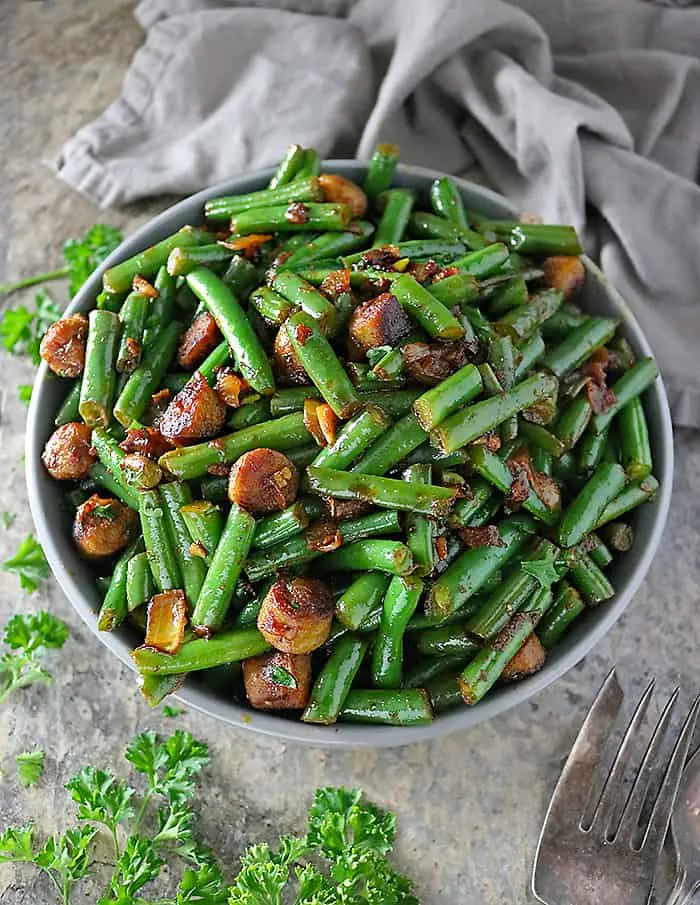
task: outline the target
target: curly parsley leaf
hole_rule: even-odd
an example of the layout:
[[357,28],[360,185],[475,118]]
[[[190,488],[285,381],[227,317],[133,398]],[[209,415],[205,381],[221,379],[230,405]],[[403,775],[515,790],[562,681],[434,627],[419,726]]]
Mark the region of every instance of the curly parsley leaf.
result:
[[31,752],[25,752],[16,756],[16,762],[19,780],[21,785],[26,788],[36,785],[43,773],[44,767],[45,752],[41,750]]
[[186,711],[184,708],[176,707],[168,704],[164,704],[162,711],[162,715],[167,718],[175,718],[186,713]]
[[89,873],[91,861],[90,856],[90,846],[97,831],[88,824],[67,830],[62,836],[49,838],[42,849],[35,855],[34,863],[50,874],[62,894],[63,901],[68,903],[73,885]]
[[65,244],[63,250],[64,257],[68,265],[70,282],[69,291],[71,297],[75,295],[92,273],[123,240],[122,234],[117,228],[102,224],[96,224],[88,230],[80,240],[68,240]]
[[32,843],[33,831],[33,824],[22,827],[8,827],[4,832],[0,833],[0,863],[11,862],[32,862],[35,856]]
[[173,804],[186,802],[192,795],[195,787],[195,777],[209,760],[208,747],[205,743],[198,741],[188,732],[179,729],[162,743],[153,730],[148,730],[136,736],[127,747],[126,757],[136,770],[146,776],[152,793],[161,795]]
[[62,311],[47,291],[42,290],[35,294],[35,308],[32,312],[23,305],[6,309],[0,319],[0,339],[7,350],[16,355],[27,355],[35,365],[39,364],[41,359],[39,351],[41,340],[49,325],[61,317]]
[[127,840],[124,850],[117,861],[109,891],[116,901],[122,901],[119,897],[124,895],[132,897],[144,886],[157,878],[164,862],[159,856],[152,841],[142,836],[131,835]]
[[23,541],[15,555],[2,563],[3,570],[18,574],[21,587],[31,593],[37,589],[42,581],[49,577],[49,567],[42,548],[31,533]]
[[30,384],[26,385],[22,384],[18,386],[18,399],[26,405],[28,406],[31,401],[33,386]]
[[557,567],[556,559],[557,551],[553,551],[546,551],[543,557],[533,560],[521,562],[521,570],[532,577],[536,579],[541,588],[548,588],[562,577]]
[[2,521],[4,529],[9,529],[14,522],[16,518],[16,514],[6,511],[2,512]]
[[117,826],[134,815],[131,802],[135,792],[123,781],[118,780],[110,771],[99,769],[93,766],[86,766],[71,778],[65,785],[72,798],[79,805],[77,817],[81,820],[91,820],[99,822],[108,827],[112,833],[116,833]]
[[216,865],[206,865],[196,870],[187,867],[184,873],[183,878],[178,888],[176,899],[174,905],[225,905],[228,901],[229,891],[224,881],[221,870]]
[[251,863],[243,867],[237,876],[230,891],[229,905],[279,905],[282,901],[282,895],[289,877],[289,867],[271,861]]
[[359,851],[372,850],[383,855],[390,851],[394,843],[396,823],[396,816],[373,805],[362,802],[362,792],[357,789],[348,790],[344,788],[323,788],[317,790],[310,812],[307,840],[309,845],[319,848],[327,857],[333,858],[352,848]]
[[49,683],[52,675],[41,665],[41,656],[44,650],[63,647],[68,634],[68,627],[60,620],[45,611],[27,615],[17,614],[11,618],[5,627],[3,641],[12,650],[0,657],[0,703],[14,690],[39,682]]

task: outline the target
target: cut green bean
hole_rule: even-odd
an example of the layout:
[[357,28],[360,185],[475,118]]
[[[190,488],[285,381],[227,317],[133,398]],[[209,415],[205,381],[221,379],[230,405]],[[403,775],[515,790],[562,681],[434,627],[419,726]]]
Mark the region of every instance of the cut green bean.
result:
[[263,286],[252,292],[249,298],[250,303],[265,321],[274,326],[279,326],[296,310],[295,305],[277,292]]
[[318,152],[312,148],[308,148],[303,151],[302,161],[297,174],[298,178],[316,177],[320,174],[321,168],[320,158]]
[[618,321],[608,318],[590,318],[570,332],[565,338],[542,358],[541,364],[559,377],[578,367],[585,361],[598,349],[607,343],[615,333]]
[[652,471],[653,463],[646,418],[641,400],[637,396],[619,411],[617,418],[622,457],[622,463],[628,476],[632,480],[641,480],[647,477]]
[[149,564],[147,554],[143,553],[137,553],[129,559],[127,567],[126,586],[127,608],[130,613],[139,607],[145,605],[156,592],[155,586]]
[[80,417],[90,426],[108,426],[112,417],[112,405],[116,382],[115,366],[119,335],[119,319],[111,311],[93,309],[88,316],[89,323],[85,359],[85,365],[82,378],[79,405]]
[[464,329],[455,315],[409,274],[403,274],[392,283],[392,292],[411,317],[433,338],[447,340],[455,340],[461,338],[464,333]]
[[424,689],[377,690],[353,689],[348,694],[338,719],[343,722],[397,726],[409,726],[426,724],[432,722],[433,714],[429,698]]
[[561,292],[552,289],[548,289],[540,292],[525,305],[510,310],[498,320],[494,322],[494,329],[501,335],[508,335],[516,342],[525,340],[530,336],[546,321],[554,315],[561,305],[563,297]]
[[516,348],[516,361],[515,380],[521,380],[525,375],[534,365],[538,363],[545,351],[545,344],[541,334],[536,331],[530,338]]
[[586,608],[579,592],[567,582],[561,582],[551,607],[545,614],[538,626],[537,635],[544,648],[548,650],[555,646],[566,632],[572,623]]
[[298,534],[308,526],[309,517],[301,501],[297,501],[285,509],[275,513],[265,516],[257,521],[252,543],[252,549],[266,549],[284,541]]
[[417,421],[424,431],[430,431],[441,423],[462,406],[472,401],[482,391],[483,383],[479,370],[472,364],[468,364],[434,387],[427,391],[413,403],[413,408]]
[[[435,545],[435,524],[425,516],[407,512],[405,523],[406,544],[412,552],[415,564],[416,575],[423,576],[432,572],[436,564],[437,556]],[[404,471],[403,478],[405,482],[431,485],[432,481],[432,469],[430,465],[418,464],[411,466]]]
[[587,428],[581,439],[579,447],[579,466],[584,473],[589,473],[595,469],[602,459],[606,443],[607,443],[609,434],[609,428],[598,434]]
[[293,203],[289,205],[276,205],[252,208],[234,213],[231,219],[230,227],[232,232],[240,235],[281,232],[338,231],[346,230],[351,220],[351,208],[347,204],[325,203]]
[[104,488],[119,499],[133,510],[138,510],[138,495],[137,491],[128,486],[122,479],[116,479],[110,470],[100,462],[96,462],[91,467],[89,473],[90,478],[97,484]]
[[81,390],[81,380],[75,380],[64,399],[54,419],[54,425],[58,427],[71,422],[77,421],[80,417],[79,410],[79,405]]
[[493,495],[493,486],[487,481],[478,477],[469,479],[469,488],[470,496],[458,498],[448,518],[448,527],[457,528],[469,525],[470,521],[477,512]]
[[395,576],[391,580],[384,599],[380,624],[373,647],[371,667],[373,684],[377,687],[388,689],[400,686],[403,668],[404,635],[408,622],[415,611],[423,591],[423,580],[412,576],[406,577]]
[[131,373],[138,365],[142,352],[142,343],[149,302],[148,298],[140,293],[132,292],[123,303],[119,316],[121,327],[121,334],[116,361],[116,368],[119,373]]
[[399,243],[404,235],[415,199],[415,193],[410,189],[395,188],[384,192],[382,196],[383,210],[374,235],[373,247],[380,247],[386,245],[395,245]]
[[291,144],[288,148],[280,162],[268,185],[268,190],[273,190],[289,183],[293,180],[302,164],[304,157],[304,150],[299,144]]
[[169,255],[173,248],[206,244],[211,241],[212,236],[209,232],[189,226],[184,226],[181,230],[158,243],[114,266],[105,271],[103,278],[104,288],[109,292],[115,293],[126,292],[130,290],[134,277],[138,275],[149,280],[156,275],[161,267],[165,266]]
[[180,507],[180,512],[185,524],[190,539],[203,555],[204,561],[209,564],[218,544],[224,527],[224,518],[221,508],[208,500],[200,500],[193,502],[187,502]]
[[592,416],[592,411],[588,398],[584,395],[575,397],[565,408],[561,413],[553,426],[553,433],[560,439],[566,450],[572,449],[580,440],[588,426]]
[[318,565],[319,572],[326,574],[338,571],[356,571],[361,570],[385,572],[389,574],[403,576],[413,571],[414,566],[412,554],[406,545],[397,541],[378,539],[364,539],[345,545],[320,559]]
[[167,528],[170,535],[170,541],[177,557],[185,595],[190,608],[194,607],[201,590],[206,572],[206,567],[203,559],[191,551],[191,540],[181,508],[192,502],[192,495],[188,485],[180,482],[169,482],[160,485],[159,490],[164,506]]
[[137,368],[129,377],[114,405],[114,417],[125,427],[129,427],[132,423],[140,419],[150,402],[152,396],[159,388],[177,347],[181,326],[178,322],[170,322],[163,329]]
[[522,309],[528,302],[528,289],[527,284],[521,275],[517,275],[495,288],[489,300],[489,313],[493,316],[503,315],[514,310]]
[[643,503],[653,500],[659,488],[659,484],[654,476],[650,475],[641,481],[633,483],[626,488],[606,506],[598,518],[594,527],[597,529],[610,522],[618,520],[620,517]]
[[586,553],[563,551],[563,556],[569,567],[569,577],[572,583],[582,595],[586,603],[590,605],[596,605],[614,596],[614,590],[611,584],[602,571]]
[[432,205],[436,213],[460,229],[469,229],[469,223],[460,194],[452,179],[446,175],[433,180],[430,190],[430,197]]
[[[215,222],[222,221],[228,221],[233,216],[243,212],[261,209],[265,209],[278,205],[286,205],[292,202],[308,202],[319,201],[322,196],[321,186],[314,176],[303,176],[278,186],[240,195],[226,196],[211,199],[205,203],[204,213],[207,219]],[[232,227],[232,233],[241,231]],[[265,232],[264,228],[256,231]]]
[[128,614],[127,593],[127,573],[129,563],[138,550],[141,543],[140,539],[128,548],[119,558],[115,564],[111,579],[98,616],[98,630],[103,631],[113,631],[122,623]]
[[547,452],[555,458],[559,458],[566,450],[566,446],[559,437],[545,427],[520,419],[518,426],[518,434],[529,444],[531,448],[538,448]]
[[625,485],[625,471],[619,464],[601,463],[562,515],[557,532],[559,543],[566,547],[571,547],[580,542],[584,536],[596,527],[607,505],[612,502]]
[[373,224],[365,220],[357,220],[351,222],[347,230],[323,233],[319,236],[308,241],[301,247],[292,252],[290,256],[284,260],[281,266],[285,269],[298,271],[311,265],[329,258],[334,258],[354,252],[356,249],[365,247],[374,232]]
[[[503,493],[508,494],[512,488],[513,476],[505,462],[482,446],[474,446],[470,451],[470,455],[472,466],[476,472],[492,484]],[[560,512],[559,507],[549,508],[531,487],[528,496],[522,503],[523,508],[541,521],[548,525],[553,525],[558,521]]]
[[506,245],[500,242],[488,245],[470,252],[454,260],[451,265],[460,269],[480,280],[490,277],[498,271],[508,261],[510,253]]
[[621,376],[611,388],[615,397],[615,401],[605,413],[593,417],[591,425],[594,432],[599,433],[608,425],[618,413],[634,399],[640,396],[654,381],[658,375],[658,367],[653,359],[645,358],[640,360]]
[[479,293],[479,285],[474,277],[465,273],[457,273],[431,283],[427,288],[431,295],[447,307],[464,303],[476,298]]
[[386,431],[390,423],[388,418],[381,409],[375,406],[369,406],[345,424],[338,434],[334,443],[321,449],[313,460],[313,465],[342,470],[349,466],[379,437]]
[[262,398],[251,402],[247,402],[234,411],[228,420],[227,426],[235,431],[261,424],[270,420],[270,407],[268,398]]
[[323,331],[327,333],[332,332],[336,324],[338,316],[336,309],[330,301],[317,289],[297,274],[289,270],[281,270],[276,273],[272,282],[272,289],[316,320]]
[[336,602],[336,615],[339,621],[347,628],[351,630],[357,630],[361,628],[368,616],[380,607],[388,586],[390,579],[386,574],[378,572],[368,572],[358,576]]
[[357,635],[346,635],[336,641],[330,656],[316,680],[312,689],[309,702],[301,717],[304,722],[330,725],[335,723],[351,689],[354,680],[365,656],[368,645],[367,639]]
[[188,641],[174,654],[167,654],[148,647],[140,647],[135,650],[132,656],[141,675],[174,675],[209,669],[244,660],[266,652],[270,647],[256,627],[236,629],[218,634],[210,638],[199,638]]
[[509,244],[512,249],[522,254],[561,255],[582,255],[583,250],[575,230],[572,226],[559,225],[519,223],[510,230]]
[[428,434],[419,425],[416,416],[412,413],[403,417],[387,430],[383,432],[357,463],[350,469],[355,473],[373,475],[383,475],[401,461],[410,453],[427,440]]
[[399,156],[399,148],[393,143],[381,143],[376,148],[369,160],[364,185],[364,190],[370,201],[374,201],[382,193],[387,190],[392,183]]
[[169,532],[167,515],[159,493],[155,490],[147,490],[139,493],[139,511],[142,533],[149,564],[157,590],[162,592],[183,587],[177,555]]
[[423,656],[458,657],[464,660],[468,659],[478,651],[480,644],[467,630],[464,622],[459,622],[426,629],[417,633],[416,642],[419,653]]

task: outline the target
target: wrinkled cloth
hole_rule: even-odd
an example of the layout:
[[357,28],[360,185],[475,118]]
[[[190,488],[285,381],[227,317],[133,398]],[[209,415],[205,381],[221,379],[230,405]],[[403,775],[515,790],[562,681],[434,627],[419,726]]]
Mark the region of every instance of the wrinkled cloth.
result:
[[104,207],[163,193],[190,193],[246,170],[276,163],[290,142],[316,147],[323,155],[368,157],[378,140],[398,142],[404,161],[458,174],[477,173],[521,209],[541,215],[547,221],[573,223],[585,238],[587,248],[630,304],[650,340],[665,379],[676,425],[700,425],[700,8],[667,8],[636,0],[382,0],[143,0],[135,12],[147,35],[126,76],[122,96],[63,146],[56,168],[61,178]]

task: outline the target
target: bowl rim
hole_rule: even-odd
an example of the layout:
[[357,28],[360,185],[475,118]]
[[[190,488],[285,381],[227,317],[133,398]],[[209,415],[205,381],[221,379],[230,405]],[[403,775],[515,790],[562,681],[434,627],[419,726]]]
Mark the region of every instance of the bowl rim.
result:
[[[430,724],[413,727],[390,727],[343,723],[329,726],[302,723],[217,698],[198,685],[186,685],[172,696],[188,707],[215,718],[235,728],[244,729],[285,742],[326,748],[397,747],[446,735],[482,723],[530,699],[569,671],[591,650],[621,616],[644,579],[657,550],[665,526],[671,497],[674,455],[670,411],[663,381],[660,376],[649,390],[656,396],[661,427],[662,468],[657,474],[661,487],[654,504],[655,518],[646,544],[622,590],[606,605],[601,618],[571,648],[526,681],[504,688],[493,698],[487,697],[473,708],[460,708],[440,715]],[[62,560],[53,536],[50,518],[42,501],[41,481],[43,474],[40,456],[47,425],[40,417],[40,388],[48,378],[47,364],[42,362],[37,373],[26,425],[25,469],[29,503],[38,538],[55,578],[69,602],[94,635],[135,673],[130,644],[117,633],[98,631],[95,612],[75,577]],[[65,315],[92,308],[104,270],[151,244],[150,236],[195,202],[202,204],[214,195],[235,192],[237,184],[268,180],[275,168],[267,167],[233,177],[180,200],[140,226],[119,245],[85,283],[66,308]],[[590,259],[583,255],[585,267],[604,287],[612,302],[624,313],[626,331],[632,335],[634,347],[646,355],[652,355],[650,344],[625,301]],[[457,185],[513,213],[513,205],[503,196],[485,186],[452,176]],[[396,175],[421,180],[432,180],[444,174],[427,168],[399,163]],[[324,160],[323,170],[345,169],[357,172],[367,167],[364,161],[349,159]]]

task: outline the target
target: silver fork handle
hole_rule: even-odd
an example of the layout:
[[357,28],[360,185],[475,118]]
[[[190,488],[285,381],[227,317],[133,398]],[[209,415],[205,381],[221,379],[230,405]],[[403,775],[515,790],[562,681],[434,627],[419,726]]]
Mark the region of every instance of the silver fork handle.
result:
[[682,870],[678,872],[674,886],[669,896],[666,901],[666,905],[690,905],[695,893],[700,886],[697,882],[690,881],[686,871]]

